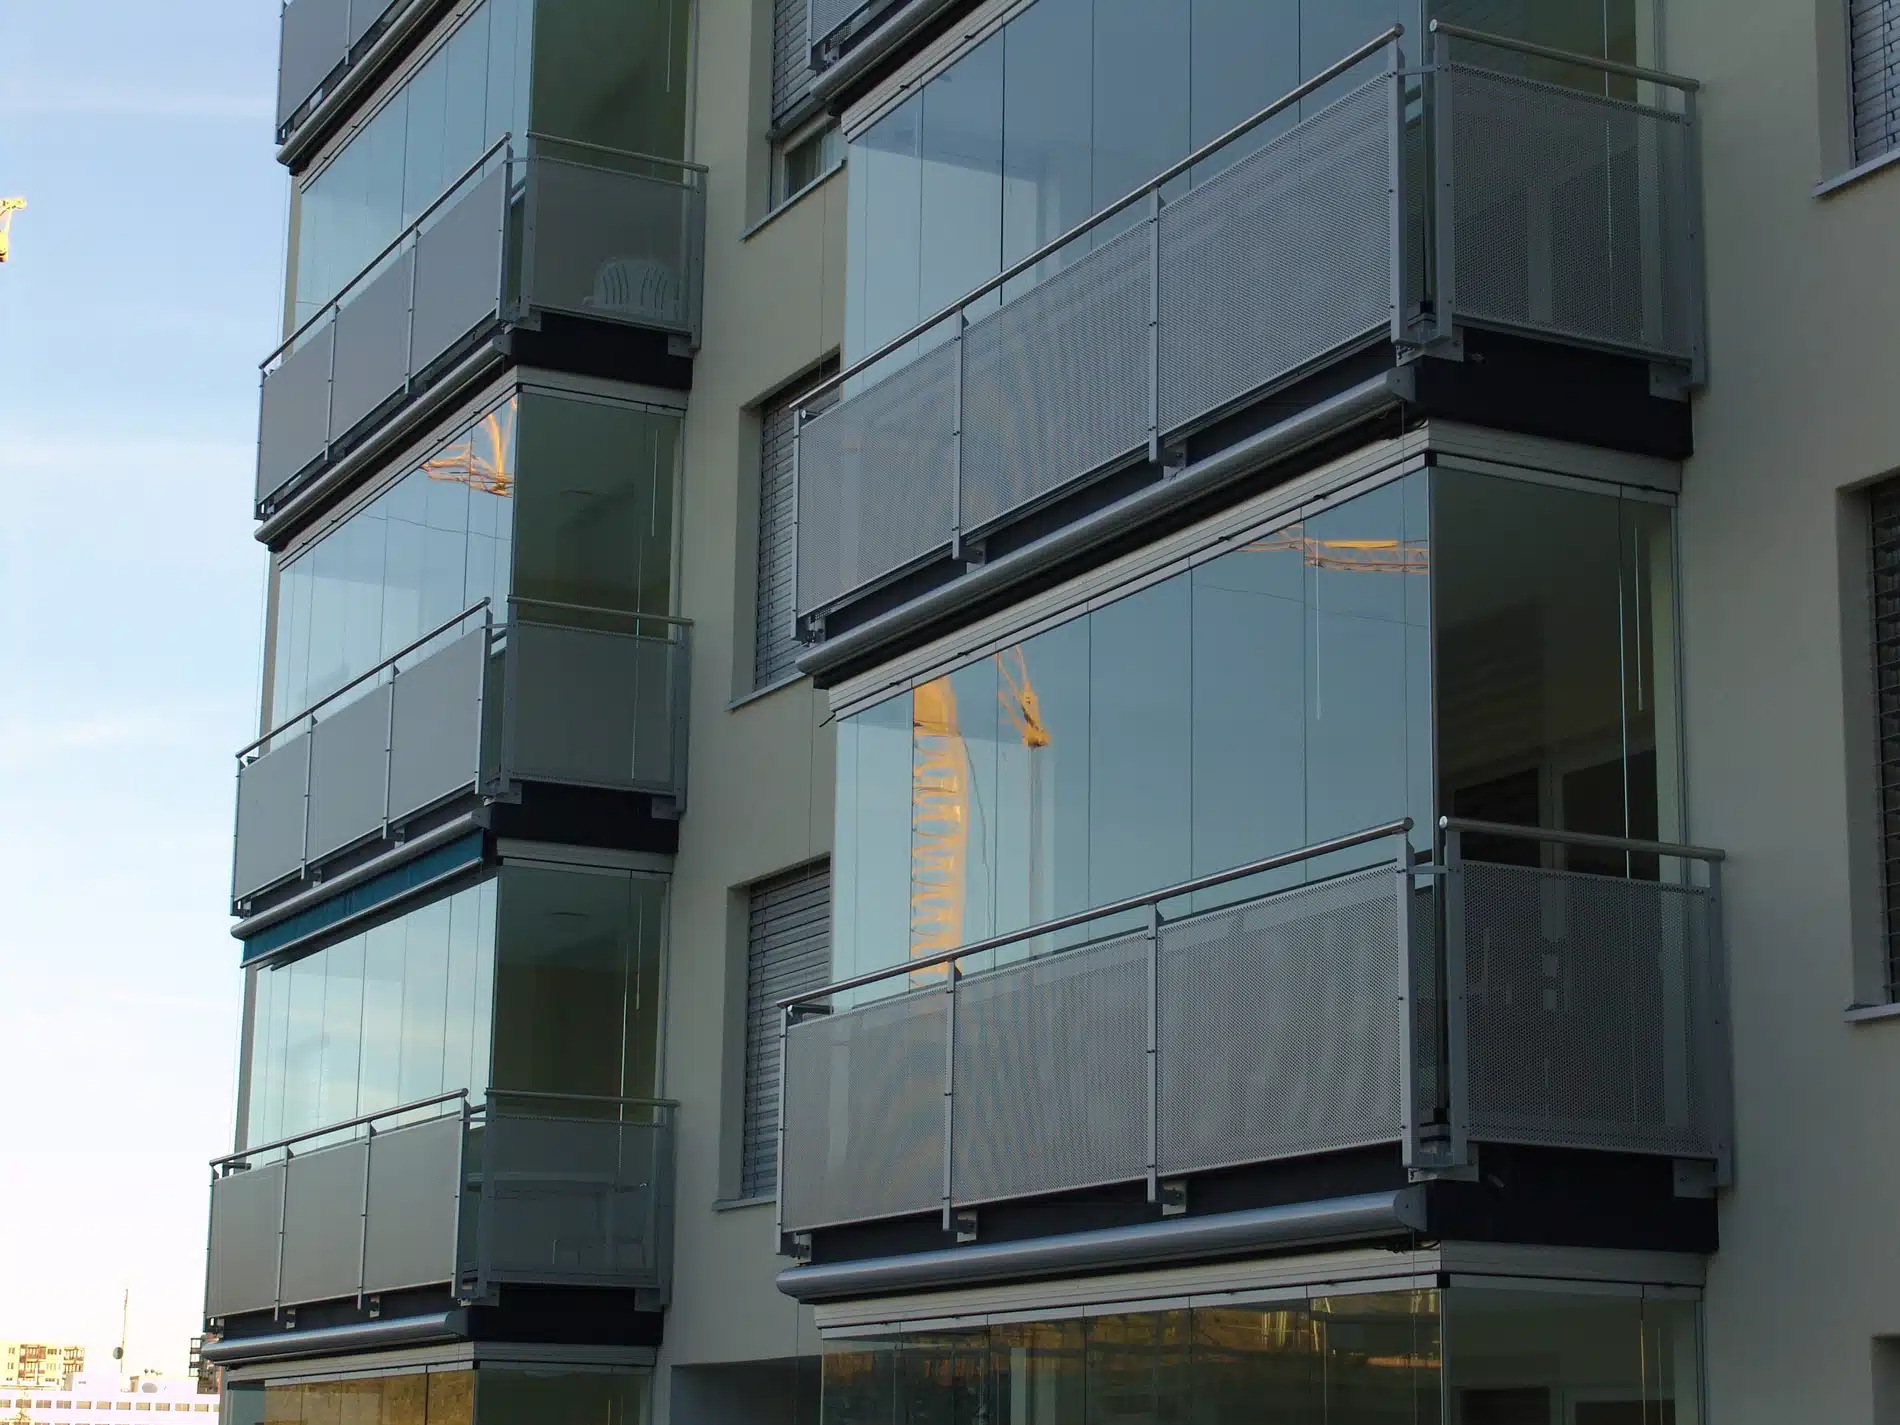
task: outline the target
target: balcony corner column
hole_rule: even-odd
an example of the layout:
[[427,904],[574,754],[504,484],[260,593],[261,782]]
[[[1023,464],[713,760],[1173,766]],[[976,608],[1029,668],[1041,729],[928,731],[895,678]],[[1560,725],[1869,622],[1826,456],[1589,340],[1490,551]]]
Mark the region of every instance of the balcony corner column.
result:
[[954,1087],[957,987],[961,972],[959,963],[952,961],[945,965],[946,1016],[942,1132],[943,1163],[942,1168],[942,1231],[949,1233],[957,1230],[954,1202]]
[[1159,960],[1162,919],[1158,901],[1149,905],[1144,935],[1146,954],[1146,1035],[1145,1070],[1147,1142],[1146,1147],[1146,1183],[1147,1199],[1151,1204],[1160,1202],[1159,1173],[1159,1070],[1158,1038],[1159,1024]]

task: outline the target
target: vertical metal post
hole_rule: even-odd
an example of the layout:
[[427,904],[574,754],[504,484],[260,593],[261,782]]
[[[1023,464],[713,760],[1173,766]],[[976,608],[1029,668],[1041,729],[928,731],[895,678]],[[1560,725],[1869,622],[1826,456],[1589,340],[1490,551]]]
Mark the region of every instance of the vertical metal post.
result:
[[1159,1074],[1158,1031],[1159,945],[1162,922],[1159,903],[1150,903],[1145,932],[1146,954],[1146,1050],[1147,1144],[1146,1181],[1148,1202],[1159,1202]]
[[284,1246],[286,1230],[288,1182],[293,1156],[291,1149],[285,1146],[280,1187],[276,1258],[273,1291],[273,1319],[281,1314],[283,1303]]
[[512,770],[514,753],[513,742],[516,733],[519,660],[515,657],[512,645],[520,621],[517,601],[511,598],[509,604],[509,622],[504,627],[502,662],[502,705],[498,779],[504,792],[513,778]]
[[415,345],[415,312],[420,263],[420,223],[413,228],[410,239],[410,275],[408,287],[406,319],[404,391],[406,396],[413,390],[415,374],[418,366]]
[[391,665],[385,732],[385,770],[381,833],[384,840],[388,839],[390,831],[393,773],[393,736],[398,683],[399,668]]
[[239,899],[238,874],[242,838],[243,774],[246,764],[241,756],[237,759],[236,774],[236,790],[233,827],[233,843],[230,899],[235,909]]
[[309,722],[304,734],[305,762],[302,797],[302,837],[299,870],[300,879],[307,876],[310,852],[310,810],[312,791],[312,773],[314,738],[317,722],[314,712],[309,717]]
[[1434,29],[1431,83],[1432,107],[1430,122],[1433,167],[1431,217],[1434,253],[1433,303],[1434,307],[1433,340],[1450,341],[1455,335],[1454,312],[1456,300],[1455,267],[1455,222],[1453,144],[1454,109],[1449,36]]
[[945,1045],[942,1137],[943,1159],[942,1182],[942,1230],[947,1233],[955,1231],[953,1202],[954,1186],[953,1161],[954,1068],[956,1029],[956,990],[961,971],[957,961],[946,965],[945,989],[947,997]]
[[1160,189],[1150,189],[1147,220],[1149,243],[1147,413],[1148,462],[1158,465],[1161,460],[1160,437],[1160,245],[1159,221],[1162,204]]
[[786,1150],[787,1044],[792,1019],[793,1007],[787,1006],[780,1010],[778,1040],[778,1077],[776,1095],[774,1190],[775,1208],[775,1242],[782,1252],[785,1232],[784,1197]]
[[790,614],[789,636],[795,640],[799,637],[799,612],[801,601],[800,554],[800,456],[802,445],[802,434],[807,416],[804,406],[800,403],[792,409],[791,529],[793,584]]
[[961,560],[963,556],[963,437],[965,394],[965,346],[964,337],[967,324],[967,314],[961,308],[955,318],[956,330],[952,338],[954,349],[953,372],[953,421],[951,459],[952,499],[951,554],[953,560]]
[[1711,1134],[1716,1152],[1715,1182],[1720,1188],[1733,1185],[1733,1110],[1732,1051],[1721,861],[1711,859],[1705,863],[1707,878],[1708,965],[1706,979],[1710,1003],[1708,1009],[1711,1100],[1709,1108],[1714,1120]]
[[1403,53],[1396,41],[1387,50],[1387,72],[1391,84],[1389,146],[1390,338],[1395,347],[1409,344],[1406,285],[1408,221],[1405,175],[1406,99]]
[[366,1135],[359,1218],[359,1264],[356,1300],[359,1307],[363,1304],[366,1293],[367,1261],[367,1244],[373,1149],[376,1125],[372,1122],[365,1125]]
[[[1707,381],[1706,286],[1704,240],[1704,203],[1700,123],[1697,93],[1687,89],[1683,93],[1684,112],[1685,178],[1688,223],[1683,273],[1691,350],[1691,385],[1700,390]],[[1720,877],[1717,863],[1710,862],[1712,892]]]
[[1453,1166],[1468,1164],[1469,1106],[1466,949],[1464,908],[1464,869],[1461,832],[1452,827],[1445,835],[1443,994],[1445,1007],[1445,1039],[1444,1068]]
[[[530,156],[524,157],[522,237],[520,268],[519,317],[524,316],[532,306],[533,270],[536,254],[536,233],[537,171],[534,167]],[[507,237],[509,198],[513,184],[513,149],[510,143],[507,153],[500,224],[501,239],[503,296],[498,299],[498,306],[504,302],[507,265]]]
[[1411,849],[1408,835],[1402,831],[1395,839],[1397,844],[1395,859],[1395,925],[1400,991],[1397,1005],[1399,1016],[1399,1122],[1403,1164],[1408,1168],[1423,1167],[1421,1133],[1416,1097],[1417,1081],[1415,1008],[1419,991],[1410,942]]
[[484,608],[484,620],[482,632],[482,651],[475,682],[475,780],[478,790],[485,789],[486,711],[486,686],[492,652],[494,627],[493,608],[491,604]]
[[334,430],[334,385],[336,370],[337,327],[339,323],[341,303],[339,298],[331,304],[329,325],[327,329],[329,344],[326,384],[326,409],[323,457],[326,463],[330,456]]
[[503,1135],[497,1132],[506,1115],[496,1111],[496,1100],[491,1094],[484,1106],[485,1133],[476,1219],[475,1282],[473,1296],[478,1299],[486,1298],[490,1292],[492,1222],[497,1145]]
[[461,1278],[461,1233],[463,1217],[462,1211],[466,1188],[467,1147],[470,1128],[471,1106],[465,1090],[460,1102],[460,1120],[450,1208],[453,1230],[450,1237],[450,1261],[447,1268],[449,1280],[459,1287]]
[[676,637],[668,640],[668,655],[673,677],[672,717],[673,725],[670,752],[674,802],[676,813],[683,813],[686,805],[690,712],[690,680],[692,669],[690,650],[691,628],[682,624],[674,627]]

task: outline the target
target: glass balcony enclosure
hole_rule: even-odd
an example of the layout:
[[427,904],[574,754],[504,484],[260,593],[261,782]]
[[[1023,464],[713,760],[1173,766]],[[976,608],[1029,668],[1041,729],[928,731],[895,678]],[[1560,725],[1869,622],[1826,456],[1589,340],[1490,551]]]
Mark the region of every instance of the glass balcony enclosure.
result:
[[663,1300],[669,1282],[672,1107],[656,1099],[666,882],[624,872],[506,864],[485,878],[320,948],[258,967],[241,1063],[248,1108],[239,1151],[213,1164],[207,1315],[215,1319],[340,1298],[441,1284],[478,1298],[505,1281],[630,1288]]
[[[533,133],[671,160],[685,159],[688,10],[687,0],[638,0],[634,3],[604,3],[600,0],[485,0],[466,15],[368,116],[357,121],[353,135],[299,182],[292,294],[296,326],[312,317],[470,167],[505,136]],[[293,0],[285,20],[301,9],[340,5],[345,0]],[[358,14],[383,7],[385,0],[347,0]]]
[[[1638,23],[1638,0],[1429,0],[1424,14],[1417,0],[1119,0],[1039,0],[851,141],[844,361],[850,364],[1204,146],[1392,24],[1404,23],[1410,60],[1426,58],[1423,23],[1438,19],[1629,64],[1653,61],[1653,37]],[[1169,191],[1176,196],[1328,106],[1356,82],[1346,77],[1262,125]],[[1131,213],[1003,289],[1011,298],[1131,225]],[[1604,92],[1604,77],[1511,56],[1507,68]]]
[[462,1089],[483,1103],[491,1082],[513,1091],[649,1099],[655,1087],[665,882],[627,875],[508,866],[485,880],[299,957],[259,966],[242,1059],[249,1109],[240,1146],[268,1144]]
[[900,1425],[926,1400],[932,1420],[1030,1425],[1095,1425],[1132,1420],[1244,1425],[1263,1420],[1295,1420],[1313,1425],[1430,1425],[1609,1425],[1613,1422],[1671,1421],[1686,1425],[1702,1419],[1698,1303],[1645,1296],[1642,1287],[1602,1286],[1588,1295],[1553,1281],[1513,1292],[1454,1280],[1450,1288],[1350,1291],[1315,1287],[1293,1298],[1243,1305],[1208,1304],[962,1327],[952,1321],[906,1332],[827,1338],[823,1361],[822,1425]]
[[472,1369],[451,1369],[344,1380],[298,1383],[228,1383],[224,1425],[332,1425],[341,1421],[379,1425],[646,1425],[650,1418],[650,1372],[646,1370],[565,1367],[554,1363],[518,1366],[485,1362]]
[[261,514],[316,469],[358,444],[387,414],[452,372],[480,334],[506,322],[536,330],[548,313],[638,328],[693,347],[698,340],[704,197],[700,168],[683,160],[686,22],[685,0],[604,6],[573,0],[484,0],[303,184],[297,196],[290,291],[294,330],[264,362],[257,500]]
[[[1421,855],[1430,852],[1435,814],[1648,840],[1673,839],[1681,830],[1671,509],[1635,495],[1595,494],[1445,468],[1408,475],[1018,641],[839,720],[833,957],[837,979],[854,976],[1410,816]],[[1390,857],[1376,846],[1205,893],[1193,910]],[[1470,854],[1539,862],[1534,844],[1504,848],[1477,838]],[[1573,853],[1572,866],[1622,871],[1622,861]]]

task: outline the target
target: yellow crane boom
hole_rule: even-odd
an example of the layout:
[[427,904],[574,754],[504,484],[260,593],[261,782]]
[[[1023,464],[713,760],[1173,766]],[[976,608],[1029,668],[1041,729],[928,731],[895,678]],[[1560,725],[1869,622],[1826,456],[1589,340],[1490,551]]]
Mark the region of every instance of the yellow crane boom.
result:
[[15,212],[25,209],[27,205],[26,200],[20,197],[0,197],[0,263],[7,261],[10,253],[10,236],[12,216]]

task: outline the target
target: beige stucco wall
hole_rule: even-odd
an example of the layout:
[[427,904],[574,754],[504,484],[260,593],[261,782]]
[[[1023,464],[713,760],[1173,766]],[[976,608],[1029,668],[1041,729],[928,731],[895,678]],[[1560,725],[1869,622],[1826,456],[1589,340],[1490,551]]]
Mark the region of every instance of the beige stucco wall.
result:
[[845,207],[843,175],[837,175],[745,238],[764,210],[770,0],[703,0],[697,8],[695,158],[708,165],[705,337],[695,365],[685,433],[681,612],[695,621],[689,801],[673,883],[665,1091],[681,1103],[674,1300],[666,1324],[662,1366],[784,1358],[816,1349],[810,1317],[775,1289],[774,1209],[769,1204],[715,1211],[714,1202],[735,1192],[740,1128],[747,883],[827,854],[831,841],[832,744],[822,700],[805,680],[733,707],[751,689],[759,440],[756,403],[837,351],[841,337]]
[[1871,989],[1874,802],[1870,773],[1862,545],[1851,488],[1900,468],[1900,166],[1818,199],[1815,184],[1847,166],[1840,149],[1845,0],[1668,0],[1668,64],[1703,80],[1711,379],[1695,410],[1696,457],[1686,465],[1682,518],[1686,734],[1692,839],[1725,846],[1737,1109],[1737,1183],[1722,1205],[1722,1248],[1710,1266],[1707,1308],[1711,1419],[1726,1425],[1802,1421],[1849,1425],[1872,1421],[1872,1337],[1900,1331],[1900,1240],[1893,1223],[1900,1173],[1900,1021],[1848,1025],[1843,1008]]

